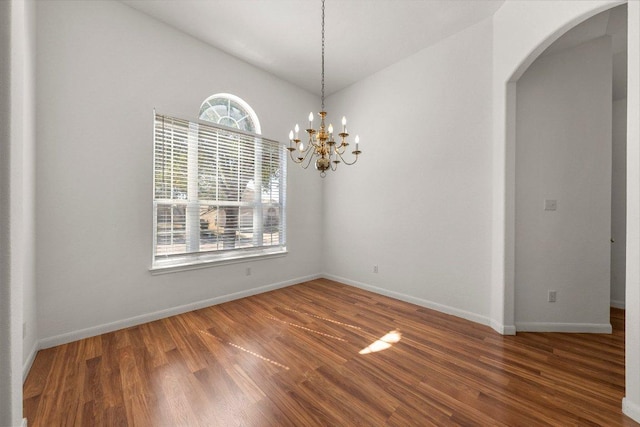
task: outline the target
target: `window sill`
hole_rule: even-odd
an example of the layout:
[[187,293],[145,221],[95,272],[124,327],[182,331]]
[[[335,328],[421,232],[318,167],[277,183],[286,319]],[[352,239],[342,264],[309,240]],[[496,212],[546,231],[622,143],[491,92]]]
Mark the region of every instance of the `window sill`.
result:
[[175,258],[170,260],[157,262],[149,268],[150,274],[155,275],[164,274],[226,265],[286,256],[288,252],[284,247],[277,250],[265,251],[248,254],[230,254],[224,257],[207,255]]

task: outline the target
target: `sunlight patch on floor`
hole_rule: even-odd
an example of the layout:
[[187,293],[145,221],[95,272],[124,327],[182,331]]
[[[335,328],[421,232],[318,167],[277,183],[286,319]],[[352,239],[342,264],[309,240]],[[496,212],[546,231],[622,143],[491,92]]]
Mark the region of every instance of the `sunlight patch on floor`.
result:
[[267,362],[282,368],[289,370],[290,368],[285,365],[270,359],[259,354],[244,348],[244,347],[238,345],[231,342],[225,342],[220,338],[204,330],[200,330],[199,332],[215,339],[221,342],[237,349],[253,356]]
[[385,350],[389,348],[394,344],[400,341],[402,336],[401,331],[395,330],[388,333],[365,348],[358,353],[362,355],[381,351]]
[[291,308],[285,307],[281,307],[282,309],[300,314],[313,317],[317,319],[326,321],[343,326],[359,330],[361,329],[360,327],[349,324],[331,319],[323,317],[310,313],[306,312],[302,312]]
[[266,318],[280,322],[288,325],[294,327],[310,332],[316,334],[344,342],[348,342],[347,340],[340,337],[335,336],[318,331],[299,325],[289,322],[278,319],[272,316],[265,316]]

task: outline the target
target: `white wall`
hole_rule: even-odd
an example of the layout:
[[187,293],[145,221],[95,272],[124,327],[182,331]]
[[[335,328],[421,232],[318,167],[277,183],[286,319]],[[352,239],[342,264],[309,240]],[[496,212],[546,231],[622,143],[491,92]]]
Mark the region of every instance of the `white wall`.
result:
[[[611,38],[607,35],[576,47],[538,58],[517,82],[516,138],[515,311],[517,329],[530,331],[595,332],[609,332],[610,281],[612,68]],[[545,210],[544,199],[557,201],[557,210]],[[549,289],[557,291],[557,303],[547,301]]]
[[[291,125],[306,118],[305,112],[317,109],[318,98],[185,35],[118,2],[39,1],[37,9],[37,235],[38,333],[45,347],[187,309],[248,293],[265,286],[291,284],[320,272],[321,240],[320,228],[309,225],[321,223],[321,180],[315,175],[291,166],[289,170],[288,205],[288,255],[280,258],[159,275],[150,275],[152,232],[152,110],[195,120],[202,101],[214,93],[227,92],[242,97],[258,113],[265,136],[285,141]],[[253,275],[245,277],[245,267],[251,265]]]
[[627,98],[613,101],[612,112],[612,194],[611,235],[614,240],[611,246],[611,307],[625,308],[626,244],[626,176],[627,171],[626,164],[626,138]]
[[35,213],[36,206],[35,193],[35,166],[36,148],[35,133],[36,129],[35,68],[36,43],[35,13],[36,5],[33,0],[26,0],[25,5],[24,38],[24,84],[23,88],[24,106],[21,115],[24,130],[23,147],[23,184],[22,188],[23,208],[24,257],[23,308],[24,339],[23,344],[23,373],[28,372],[37,350],[38,337],[37,322],[37,301],[35,277],[35,257],[36,253],[35,244],[36,234]]
[[626,338],[625,353],[625,397],[623,401],[623,412],[640,423],[640,2],[633,1],[628,3],[628,70],[627,93],[627,240],[626,285],[625,304],[626,308],[625,329]]
[[10,215],[12,206],[11,157],[13,138],[10,126],[13,118],[11,111],[12,80],[11,75],[13,59],[11,55],[13,2],[0,2],[0,52],[6,60],[0,61],[0,121],[5,125],[0,127],[0,425],[17,426],[20,419],[20,414],[22,395],[21,383],[18,379],[21,371],[21,339],[17,327],[22,317],[22,302],[17,298],[20,285],[12,276],[12,235],[13,229]]
[[[1,2],[0,15],[2,20],[0,48],[4,52],[0,79],[2,106],[0,112],[3,132],[0,156],[2,176],[0,187],[0,201],[2,221],[0,225],[0,269],[2,273],[0,291],[0,426],[17,426],[22,424],[22,395],[23,365],[30,365],[29,356],[37,343],[35,318],[36,312],[34,272],[34,155],[34,110],[35,106],[33,69],[34,63],[34,3],[30,1],[14,0],[10,2]],[[23,338],[23,320],[26,324]]]
[[[360,133],[362,156],[356,166],[340,166],[338,173],[329,173],[325,181],[325,273],[342,281],[371,289],[487,324],[489,312],[491,249],[491,20],[486,20],[397,63],[329,98],[328,111],[335,123],[344,113],[349,120],[349,132]],[[379,265],[379,274],[373,274],[373,265]]]

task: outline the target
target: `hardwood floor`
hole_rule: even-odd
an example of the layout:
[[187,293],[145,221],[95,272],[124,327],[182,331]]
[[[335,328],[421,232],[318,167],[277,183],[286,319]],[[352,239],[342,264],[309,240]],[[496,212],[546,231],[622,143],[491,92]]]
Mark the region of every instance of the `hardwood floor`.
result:
[[40,351],[24,386],[24,410],[29,426],[402,426],[454,425],[505,426],[638,425],[621,413],[621,400],[624,394],[624,311],[612,309],[613,335],[533,333],[503,336],[484,326],[324,279],[294,286]]

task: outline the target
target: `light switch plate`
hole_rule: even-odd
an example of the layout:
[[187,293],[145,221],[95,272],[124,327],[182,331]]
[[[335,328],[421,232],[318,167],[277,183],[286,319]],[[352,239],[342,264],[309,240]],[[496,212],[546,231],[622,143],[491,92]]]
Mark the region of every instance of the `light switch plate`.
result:
[[544,210],[549,211],[556,211],[557,209],[557,200],[544,199]]

